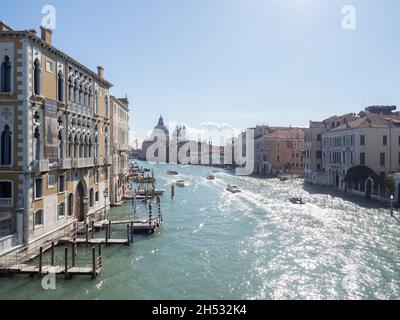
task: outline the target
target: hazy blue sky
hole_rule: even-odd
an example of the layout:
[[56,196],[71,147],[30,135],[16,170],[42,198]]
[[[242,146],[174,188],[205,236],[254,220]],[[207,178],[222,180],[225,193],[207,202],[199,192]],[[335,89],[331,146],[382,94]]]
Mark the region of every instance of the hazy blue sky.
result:
[[[396,104],[400,102],[400,37],[400,0],[348,0],[344,1],[326,0],[181,0],[45,1],[14,0],[1,7],[0,18],[16,29],[39,28],[42,5],[51,4],[57,8],[57,28],[54,35],[54,44],[93,70],[100,64],[104,66],[106,78],[114,84],[113,94],[119,96],[127,94],[132,104],[131,114],[133,130],[142,137],[153,127],[161,112],[166,121],[179,121],[197,128],[204,122],[226,122],[240,129],[262,123],[274,125],[307,125],[309,120],[319,120],[334,114],[359,111],[363,105],[382,104]],[[341,28],[342,7],[349,4],[357,8],[357,30],[346,31]]]

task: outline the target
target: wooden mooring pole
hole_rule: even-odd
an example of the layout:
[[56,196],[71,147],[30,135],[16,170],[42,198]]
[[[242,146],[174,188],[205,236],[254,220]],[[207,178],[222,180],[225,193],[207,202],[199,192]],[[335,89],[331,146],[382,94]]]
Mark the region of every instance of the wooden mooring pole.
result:
[[130,243],[130,226],[131,225],[127,224],[127,244],[129,247]]
[[105,242],[106,248],[108,246],[108,242],[109,238],[107,237],[109,237],[108,226],[107,224],[107,227],[105,229]]
[[65,279],[68,279],[69,278],[68,271],[68,247],[65,247],[64,262],[64,271]]
[[92,247],[92,278],[93,280],[96,276],[96,248],[94,247]]
[[56,243],[52,242],[51,247],[51,266],[54,267],[55,265],[55,244]]
[[171,199],[174,199],[175,193],[175,184],[174,182],[171,186]]
[[85,229],[86,233],[86,247],[88,245],[89,237],[89,226],[86,222],[86,231]]
[[94,239],[94,222],[92,219],[91,224],[91,239]]
[[77,251],[76,246],[77,248],[76,242],[73,242],[72,245],[72,267],[75,267],[76,265],[76,249]]
[[39,258],[39,278],[42,274],[43,258],[43,247],[40,247]]

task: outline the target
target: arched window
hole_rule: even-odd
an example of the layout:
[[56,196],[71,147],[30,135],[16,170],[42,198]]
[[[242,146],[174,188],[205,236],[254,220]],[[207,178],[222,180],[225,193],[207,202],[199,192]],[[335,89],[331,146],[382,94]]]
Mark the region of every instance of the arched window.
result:
[[88,150],[88,157],[91,158],[92,156],[92,143],[93,142],[89,141]]
[[41,209],[37,211],[34,214],[34,224],[35,228],[42,226],[43,226],[43,210]]
[[95,149],[94,156],[96,159],[99,155],[98,151],[99,153],[99,150],[98,139],[96,135],[95,142]]
[[33,138],[34,138],[34,150],[35,160],[40,160],[41,146],[40,138],[40,134],[39,127],[36,127]]
[[68,196],[68,216],[73,216],[73,195],[71,192]]
[[75,83],[74,90],[75,90],[74,95],[74,101],[75,103],[79,103],[79,91],[80,85],[79,87],[78,79],[75,79]]
[[109,102],[107,94],[105,97],[105,114],[107,118],[109,114]]
[[33,76],[34,83],[34,94],[36,95],[40,95],[41,93],[41,66],[39,60],[36,58],[34,62],[34,78]]
[[58,217],[59,219],[65,217],[65,203],[60,203],[58,207]]
[[74,82],[72,76],[70,76],[68,80],[69,84],[69,88],[68,97],[69,102],[74,102]]
[[96,89],[95,94],[95,107],[94,105],[95,109],[95,112],[97,115],[98,111],[98,92]]
[[11,64],[10,59],[7,55],[6,57],[5,55],[3,63],[1,65],[1,92],[11,92]]
[[64,157],[64,145],[62,137],[62,134],[61,129],[58,134],[58,145],[59,143],[58,153],[59,159],[63,159]]
[[106,135],[105,140],[105,153],[107,157],[109,154],[108,138]]
[[79,139],[79,158],[83,158],[84,156],[84,140],[81,136],[81,139]]
[[90,202],[90,206],[91,208],[94,204],[94,190],[92,187],[90,190],[90,200],[89,198]]
[[89,107],[92,107],[93,103],[93,95],[92,88],[89,89],[89,94],[88,101]]
[[11,165],[12,142],[12,136],[9,125],[6,125],[1,135],[1,154],[0,165],[4,165],[5,166]]
[[68,147],[68,158],[71,158],[73,153],[73,139],[72,135],[69,136]]
[[64,77],[62,72],[61,69],[58,73],[58,99],[60,102],[64,102]]
[[78,156],[78,151],[79,143],[78,138],[79,137],[75,136],[74,151],[74,158],[77,158]]
[[80,87],[79,96],[79,103],[82,105],[84,105],[84,91],[82,86]]

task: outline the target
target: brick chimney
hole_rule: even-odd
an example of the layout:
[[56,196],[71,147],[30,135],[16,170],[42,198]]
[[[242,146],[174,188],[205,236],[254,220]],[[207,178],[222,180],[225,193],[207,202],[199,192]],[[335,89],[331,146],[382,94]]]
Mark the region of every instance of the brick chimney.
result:
[[98,66],[97,69],[97,73],[100,78],[104,78],[104,68],[102,66]]
[[48,43],[48,44],[52,45],[52,31],[49,29],[45,28],[41,26],[40,29],[41,27],[41,39]]

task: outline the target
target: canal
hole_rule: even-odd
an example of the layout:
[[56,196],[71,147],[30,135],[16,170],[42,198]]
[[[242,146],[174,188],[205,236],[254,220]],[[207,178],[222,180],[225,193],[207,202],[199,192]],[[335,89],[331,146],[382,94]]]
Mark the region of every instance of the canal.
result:
[[[153,168],[158,181],[157,187],[168,191],[162,198],[164,224],[156,234],[149,236],[135,236],[132,247],[115,246],[103,249],[104,267],[102,275],[95,280],[85,277],[65,281],[62,277],[57,278],[56,290],[43,290],[38,279],[19,276],[12,278],[0,278],[0,299],[247,299],[400,299],[400,220],[390,217],[387,209],[380,208],[378,203],[361,200],[351,201],[323,188],[304,186],[302,180],[287,181],[258,179],[249,177],[236,177],[226,172],[217,173],[215,181],[205,180],[211,168],[195,166],[155,165],[139,163],[145,167]],[[170,200],[170,184],[178,178],[166,175],[166,170],[177,170],[190,185],[183,188],[176,187],[176,199]],[[130,202],[120,207],[111,209],[113,217],[126,216],[132,209]],[[238,195],[225,191],[228,183],[237,185],[244,191]],[[306,204],[302,206],[291,204],[287,198],[302,196]]]

